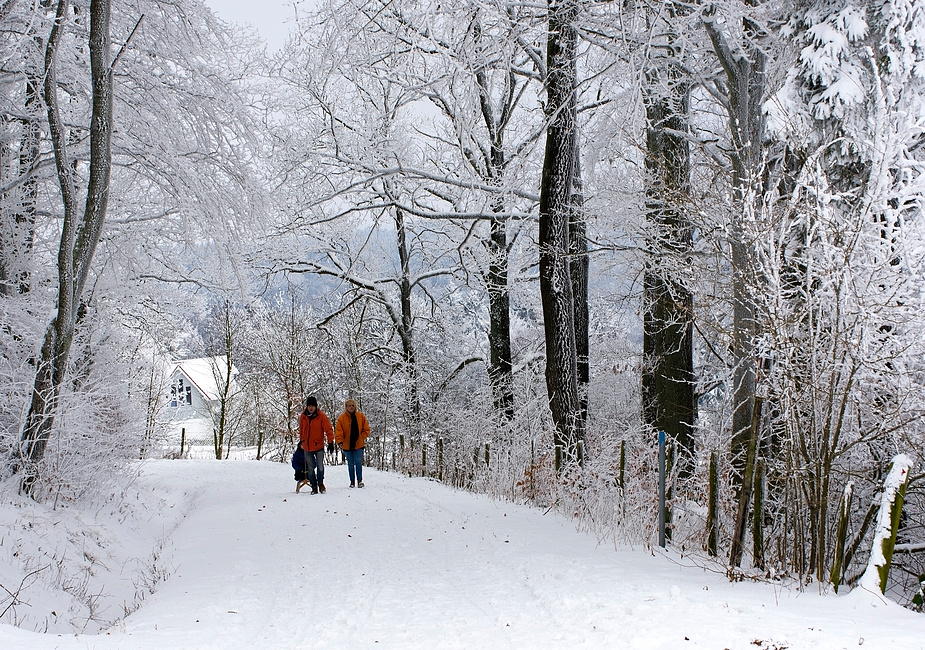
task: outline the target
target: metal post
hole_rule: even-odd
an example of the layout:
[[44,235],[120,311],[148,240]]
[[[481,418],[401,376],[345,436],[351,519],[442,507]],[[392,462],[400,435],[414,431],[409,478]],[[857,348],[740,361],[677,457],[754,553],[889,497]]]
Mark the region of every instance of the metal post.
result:
[[659,546],[665,548],[665,516],[666,512],[665,505],[666,461],[665,431],[659,431],[659,451],[658,462],[659,474],[658,495],[659,499],[658,516],[658,536]]

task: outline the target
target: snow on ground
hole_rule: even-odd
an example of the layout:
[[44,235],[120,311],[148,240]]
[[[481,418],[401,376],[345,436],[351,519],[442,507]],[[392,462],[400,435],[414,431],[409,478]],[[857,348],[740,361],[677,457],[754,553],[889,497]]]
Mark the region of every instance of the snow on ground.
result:
[[[822,596],[812,587],[802,592],[771,584],[727,581],[724,575],[669,552],[634,549],[615,550],[576,530],[571,522],[557,514],[456,491],[435,482],[364,469],[365,489],[349,489],[345,466],[327,467],[327,495],[296,494],[289,467],[264,461],[153,461],[144,465],[137,483],[157,495],[161,503],[186,503],[186,514],[162,549],[170,577],[129,616],[101,635],[39,634],[0,624],[0,649],[22,649],[307,648],[492,648],[767,649],[925,649],[925,618],[867,592]],[[150,547],[135,555],[150,555]]]

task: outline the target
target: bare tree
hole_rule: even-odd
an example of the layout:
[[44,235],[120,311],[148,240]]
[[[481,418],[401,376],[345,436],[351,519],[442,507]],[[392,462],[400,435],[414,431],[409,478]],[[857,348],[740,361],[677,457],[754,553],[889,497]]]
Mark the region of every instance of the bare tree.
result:
[[[513,353],[511,348],[510,257],[519,228],[513,221],[524,198],[512,190],[543,131],[521,107],[541,75],[542,58],[531,38],[537,19],[533,7],[501,7],[491,3],[467,2],[446,4],[383,2],[361,5],[357,10],[368,18],[367,30],[383,39],[406,43],[417,53],[408,69],[396,70],[391,80],[404,86],[407,94],[424,98],[438,108],[446,123],[446,129],[419,129],[418,137],[441,154],[432,158],[430,172],[405,163],[403,153],[395,152],[402,162],[400,172],[369,168],[368,174],[388,172],[420,187],[401,208],[411,216],[461,223],[472,221],[461,249],[471,253],[488,298],[488,376],[493,392],[495,409],[502,430],[513,416]],[[485,253],[478,254],[467,241],[478,241]],[[535,196],[526,200],[535,204]]]
[[22,430],[16,470],[22,473],[21,485],[24,492],[31,492],[54,419],[57,396],[67,373],[69,355],[85,286],[107,211],[112,162],[111,149],[113,122],[113,75],[111,49],[109,0],[92,0],[90,7],[89,47],[92,83],[92,109],[89,128],[90,134],[89,166],[84,207],[80,208],[76,174],[68,148],[66,128],[61,117],[58,101],[57,57],[60,43],[71,17],[69,0],[59,0],[54,23],[46,45],[44,97],[64,212],[58,259],[58,298],[55,316],[47,328],[37,365],[30,406]]
[[752,468],[748,463],[748,449],[754,446],[760,414],[760,401],[755,401],[756,379],[755,345],[757,332],[755,320],[754,293],[756,289],[752,226],[760,212],[763,196],[760,187],[762,176],[764,133],[765,68],[766,56],[759,43],[764,31],[749,15],[742,16],[738,41],[731,42],[713,9],[707,9],[703,21],[726,80],[716,82],[717,93],[728,115],[731,144],[732,184],[735,194],[734,210],[736,215],[730,226],[730,239],[733,293],[733,334],[732,338],[733,372],[732,460],[735,471],[732,479],[740,500],[730,559],[730,565],[739,566],[751,488],[750,480]]
[[210,413],[213,423],[213,443],[216,459],[221,460],[242,425],[240,414],[242,398],[241,389],[236,378],[236,362],[240,343],[239,339],[244,335],[244,320],[240,310],[231,304],[230,300],[226,299],[214,311],[211,324],[213,336],[209,343],[211,359],[211,369],[217,392],[214,406],[210,406]]

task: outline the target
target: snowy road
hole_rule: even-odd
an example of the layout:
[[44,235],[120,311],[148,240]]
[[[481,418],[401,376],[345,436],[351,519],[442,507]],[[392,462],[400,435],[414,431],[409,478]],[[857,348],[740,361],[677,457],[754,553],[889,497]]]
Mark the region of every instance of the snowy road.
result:
[[346,467],[328,468],[327,495],[295,494],[290,470],[285,465],[253,462],[165,461],[146,464],[141,480],[156,490],[196,493],[195,504],[166,547],[173,575],[135,612],[106,634],[76,636],[35,634],[0,626],[0,648],[197,648],[519,648],[748,649],[925,648],[925,617],[865,595],[820,596],[814,592],[794,593],[766,584],[730,583],[721,575],[694,567],[688,561],[639,549],[617,551],[575,531],[570,522],[556,515],[458,492],[434,482],[367,470],[365,489],[347,489]]

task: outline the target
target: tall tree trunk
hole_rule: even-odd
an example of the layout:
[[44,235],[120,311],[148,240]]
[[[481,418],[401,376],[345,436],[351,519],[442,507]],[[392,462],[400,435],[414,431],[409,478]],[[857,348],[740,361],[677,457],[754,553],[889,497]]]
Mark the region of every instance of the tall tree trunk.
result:
[[489,267],[487,277],[487,286],[489,301],[489,337],[490,359],[489,377],[491,382],[496,412],[508,423],[514,417],[514,407],[510,321],[510,295],[508,285],[509,262],[507,228],[506,219],[491,219],[490,226],[491,230],[487,245],[489,256]]
[[421,410],[416,359],[416,353],[413,336],[413,315],[411,298],[412,290],[410,262],[410,250],[408,245],[404,210],[396,208],[395,214],[398,254],[401,267],[401,274],[399,283],[401,314],[401,325],[399,329],[399,334],[402,345],[405,368],[409,381],[409,404],[411,424],[412,441],[416,443],[420,440],[421,432]]
[[[514,417],[514,404],[510,317],[509,271],[509,245],[506,218],[491,218],[489,238],[483,242],[489,255],[488,271],[485,278],[489,302],[489,377],[493,393],[495,410],[500,416],[504,425]],[[504,135],[510,113],[516,99],[516,79],[512,70],[506,77],[506,84],[502,90],[500,107],[496,108],[488,75],[485,67],[479,67],[475,72],[475,82],[478,94],[480,111],[488,136],[488,154],[484,163],[483,176],[490,185],[499,186],[503,185],[506,156]],[[473,20],[472,28],[477,50],[481,49],[482,30],[480,20],[477,15]],[[492,202],[492,211],[499,214],[505,210],[504,198],[498,198]]]
[[690,150],[687,138],[690,95],[690,83],[680,61],[674,58],[670,37],[667,52],[660,51],[647,72],[644,99],[647,120],[645,165],[646,173],[646,211],[648,226],[647,258],[643,282],[643,336],[642,409],[645,422],[652,430],[661,431],[677,442],[679,476],[686,476],[691,472],[694,449],[694,423],[696,415],[693,360],[693,296],[686,284],[686,272],[692,247],[692,227],[684,206],[688,200],[690,183]]
[[740,566],[742,555],[744,551],[744,545],[749,503],[751,499],[756,463],[756,459],[758,444],[758,430],[761,417],[762,403],[761,399],[757,398],[753,400],[754,410],[751,420],[750,430],[743,476],[737,507],[737,511],[731,545],[729,565],[734,568]]
[[539,248],[539,266],[546,346],[546,384],[555,429],[554,438],[557,471],[570,462],[581,461],[579,451],[584,432],[578,389],[573,299],[569,260],[569,224],[571,212],[571,197],[575,173],[576,129],[576,67],[577,33],[574,24],[579,9],[576,0],[548,0],[547,76],[545,82],[547,98],[546,107],[548,121],[540,197]]
[[92,89],[92,108],[90,128],[89,173],[84,210],[79,212],[72,161],[68,154],[65,130],[58,108],[56,54],[69,13],[69,0],[59,0],[55,20],[46,46],[44,95],[64,212],[58,259],[59,288],[56,314],[47,327],[37,366],[30,405],[21,433],[21,442],[14,470],[22,473],[21,489],[31,495],[37,473],[37,465],[42,460],[54,421],[57,398],[66,374],[70,350],[73,340],[79,305],[107,212],[111,167],[111,144],[113,117],[113,94],[111,61],[110,16],[110,0],[92,0],[90,6],[90,34],[89,43]]
[[762,149],[764,141],[764,119],[762,104],[765,94],[765,73],[766,57],[759,46],[762,29],[747,17],[743,19],[743,41],[740,47],[731,48],[722,29],[714,23],[712,14],[705,14],[704,24],[716,55],[726,76],[727,107],[732,144],[731,161],[736,214],[730,226],[733,284],[733,403],[731,452],[734,490],[738,494],[744,476],[756,385],[756,360],[754,354],[756,331],[755,313],[752,293],[755,289],[752,246],[747,221],[756,218],[760,209],[761,193],[756,187],[761,179]]
[[587,236],[587,224],[583,210],[584,201],[581,168],[580,148],[576,136],[575,140],[574,169],[572,183],[571,210],[569,222],[569,261],[573,298],[573,311],[577,365],[577,378],[580,408],[580,416],[583,429],[587,421],[588,403],[588,389],[590,381],[589,346],[589,328],[590,322],[588,300],[588,288],[589,262]]

